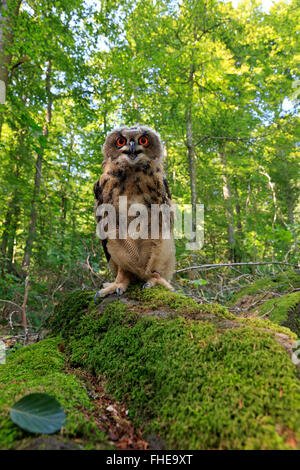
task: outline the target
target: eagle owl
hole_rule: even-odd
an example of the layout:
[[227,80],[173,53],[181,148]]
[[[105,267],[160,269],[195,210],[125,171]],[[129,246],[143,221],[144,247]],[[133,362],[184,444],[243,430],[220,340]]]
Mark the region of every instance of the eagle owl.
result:
[[[134,239],[128,236],[121,238],[119,220],[116,216],[116,228],[115,237],[110,237],[108,232],[107,238],[102,243],[109,266],[116,277],[114,282],[103,284],[103,288],[96,294],[95,299],[114,293],[121,294],[125,292],[129,284],[135,280],[145,281],[144,288],[161,285],[173,290],[170,281],[174,272],[175,260],[174,240],[172,230],[169,237],[162,237],[162,218],[160,214],[158,236],[151,238],[151,208],[153,204],[173,207],[166,177],[163,170],[163,150],[160,137],[157,133],[145,126],[123,127],[115,129],[107,135],[103,148],[103,172],[100,178],[94,185],[95,203],[95,217],[98,224],[100,222],[99,209],[108,203],[112,205],[119,216],[119,200],[120,196],[126,196],[128,207],[132,204],[143,204],[146,208],[147,219],[149,224],[147,228],[147,238],[140,238]],[[171,210],[171,227],[173,222]],[[127,225],[132,218],[128,217]]]

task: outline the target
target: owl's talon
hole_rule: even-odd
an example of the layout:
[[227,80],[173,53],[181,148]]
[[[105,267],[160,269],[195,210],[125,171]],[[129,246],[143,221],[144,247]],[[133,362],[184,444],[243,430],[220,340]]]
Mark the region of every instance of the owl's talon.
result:
[[151,283],[150,282],[146,282],[142,287],[142,289],[150,288],[153,287]]
[[100,290],[95,294],[94,299],[95,304],[97,304],[97,298],[100,297],[101,297],[102,291]]

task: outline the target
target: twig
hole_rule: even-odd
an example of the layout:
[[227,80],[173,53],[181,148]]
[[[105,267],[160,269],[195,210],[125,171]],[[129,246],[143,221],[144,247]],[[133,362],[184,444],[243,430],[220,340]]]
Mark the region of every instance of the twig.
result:
[[22,307],[23,326],[24,328],[24,345],[26,344],[28,333],[27,323],[26,312],[26,308],[28,296],[29,288],[29,275],[27,275],[25,281],[25,289],[23,302]]
[[90,254],[89,252],[86,259],[86,263],[78,263],[81,264],[87,268],[90,274],[90,278],[95,288],[97,285],[94,280],[92,276],[95,276],[96,278],[101,280],[102,278],[102,276],[95,272],[91,266],[89,262]]
[[257,300],[255,302],[245,309],[245,311],[250,311],[248,310],[252,309],[266,297],[269,293],[270,292],[265,292],[264,295],[263,295]]
[[264,318],[269,315],[270,315],[277,305],[278,304],[274,303],[271,309],[263,315],[260,316],[260,318]]
[[289,251],[286,253],[285,258],[285,262],[287,262],[288,257],[291,252],[295,249],[295,242],[291,247]]
[[187,271],[195,269],[217,269],[222,267],[243,266],[248,266],[269,265],[282,265],[291,266],[295,268],[299,268],[299,266],[294,264],[283,262],[244,262],[242,263],[235,263],[213,264],[207,264],[196,266],[192,266],[185,268],[177,270],[176,273]]
[[[247,274],[243,274],[239,276],[238,277],[228,281],[230,282],[228,283],[232,283],[236,282],[243,277],[246,277],[250,275]],[[251,281],[249,281],[246,279],[249,283]]]
[[22,307],[17,304],[13,302],[8,300],[0,299],[0,302],[8,303],[12,305],[13,305],[18,308],[22,311]]

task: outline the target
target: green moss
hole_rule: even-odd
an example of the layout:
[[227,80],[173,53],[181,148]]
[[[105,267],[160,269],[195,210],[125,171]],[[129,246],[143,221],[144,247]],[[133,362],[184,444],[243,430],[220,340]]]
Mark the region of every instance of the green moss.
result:
[[267,315],[268,313],[269,320],[278,324],[289,324],[289,317],[292,316],[293,318],[293,325],[291,325],[294,331],[300,335],[300,319],[299,314],[296,313],[296,308],[300,303],[300,292],[296,292],[288,294],[281,297],[277,297],[266,301],[256,309],[259,311],[259,315]]
[[[233,314],[225,307],[217,303],[207,304],[199,304],[194,300],[181,294],[177,294],[169,291],[160,286],[144,290],[139,287],[141,286],[135,286],[130,289],[129,297],[132,299],[139,300],[141,303],[140,311],[146,311],[156,310],[160,308],[166,308],[174,311],[173,317],[182,315],[193,318],[195,316],[198,318],[206,314],[225,319],[231,320],[254,327],[263,328],[267,328],[276,333],[284,333],[292,339],[296,339],[298,336],[289,329],[283,326],[275,325],[272,322],[259,319],[237,317]],[[114,306],[114,308],[123,308],[123,303],[118,306]]]
[[58,344],[62,340],[50,338],[33,345],[22,348],[7,356],[6,364],[0,366],[0,448],[5,449],[15,445],[21,440],[32,435],[17,427],[9,418],[9,410],[12,405],[26,394],[37,392],[47,393],[57,398],[66,412],[67,418],[67,425],[59,432],[62,436],[70,438],[82,438],[87,446],[98,441],[102,442],[105,447],[104,437],[93,422],[88,420],[82,410],[92,411],[93,407],[82,384],[78,378],[63,371],[65,363],[65,356],[58,351]]
[[287,271],[287,272],[278,274],[274,276],[268,276],[257,280],[243,288],[236,294],[232,298],[228,304],[230,306],[234,305],[237,301],[247,295],[255,295],[260,293],[260,291],[263,295],[266,291],[279,292],[284,292],[290,289],[291,287],[296,288],[300,287],[300,274],[293,271]]
[[295,308],[300,302],[300,292],[296,292],[294,293],[288,294],[281,297],[268,300],[262,304],[259,308],[260,316],[270,312],[269,319],[277,323],[281,323],[286,320],[290,309]]
[[229,312],[227,308],[216,303],[212,304],[200,304],[191,298],[183,294],[169,291],[161,286],[157,286],[150,289],[141,289],[141,285],[135,285],[129,288],[128,297],[141,302],[141,311],[148,311],[162,309],[168,309],[174,312],[176,316],[181,315],[190,315],[202,313],[205,314],[212,314],[221,318],[236,319],[234,315]]
[[61,303],[57,305],[56,309],[57,315],[53,317],[48,320],[48,326],[50,326],[52,330],[59,331],[67,326],[69,331],[77,328],[78,322],[80,318],[93,303],[94,294],[91,292],[78,290],[74,292],[66,294],[63,299]]
[[[180,316],[173,318],[160,318],[132,312],[120,301],[109,303],[101,313],[90,303],[91,293],[86,293],[86,311],[77,315],[77,324],[75,328],[68,311],[70,305],[82,304],[82,293],[74,293],[57,311],[56,325],[60,324],[62,315],[69,318],[72,328],[65,323],[61,333],[65,336],[71,363],[89,368],[106,379],[108,391],[129,404],[131,416],[139,417],[147,428],[158,433],[166,442],[167,448],[206,449],[290,449],[290,435],[300,442],[300,388],[296,368],[283,348],[276,342],[271,334],[246,321],[237,323],[240,328],[220,328],[212,322],[201,320],[201,315],[195,320]],[[190,299],[155,288],[143,292],[131,291],[131,297],[142,301],[145,309],[169,305],[183,310],[186,306],[197,309]],[[209,305],[205,313],[219,314],[225,318],[228,312]],[[203,311],[203,306],[197,305],[198,311]],[[235,317],[228,314],[231,321]],[[261,320],[265,329],[267,324]]]
[[211,303],[213,304],[202,304],[197,306],[198,310],[202,313],[206,313],[214,315],[225,319],[229,319],[236,320],[236,316],[229,312],[229,310],[225,307],[221,305],[216,303]]
[[267,329],[271,332],[284,334],[290,338],[290,340],[296,340],[298,336],[297,335],[296,333],[292,331],[287,327],[275,324],[273,321],[257,318],[247,318],[239,317],[238,320],[239,323],[247,324],[249,326],[256,327],[262,329]]
[[172,292],[166,289],[161,286],[157,286],[153,288],[145,289],[141,289],[141,286],[138,284],[130,287],[128,293],[128,297],[132,299],[141,301],[147,309],[151,309],[154,310],[163,307],[167,307],[171,309],[177,309],[189,307],[196,308],[199,306],[194,300],[179,293]]

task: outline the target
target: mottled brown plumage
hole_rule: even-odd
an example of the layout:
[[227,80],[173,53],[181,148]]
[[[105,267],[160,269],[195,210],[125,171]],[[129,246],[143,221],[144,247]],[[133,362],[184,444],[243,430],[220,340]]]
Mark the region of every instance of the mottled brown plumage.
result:
[[[128,206],[135,203],[143,204],[147,208],[149,224],[148,231],[149,239],[133,239],[128,236],[126,239],[119,239],[118,224],[116,240],[109,238],[102,241],[105,253],[111,269],[117,275],[113,283],[105,284],[103,289],[96,295],[104,296],[114,292],[123,293],[133,279],[140,279],[146,281],[145,287],[149,287],[159,284],[171,289],[169,282],[173,274],[175,262],[175,255],[173,235],[168,239],[162,239],[160,218],[160,234],[158,239],[151,239],[150,224],[151,204],[166,204],[171,207],[172,203],[167,181],[163,168],[163,154],[161,141],[158,134],[144,125],[130,128],[124,127],[113,130],[107,137],[103,149],[104,158],[103,163],[103,173],[94,186],[95,200],[95,213],[101,204],[112,204],[115,208],[118,216],[119,210],[119,196],[127,196]],[[95,216],[98,223],[100,218]],[[132,220],[129,216],[128,223]]]

